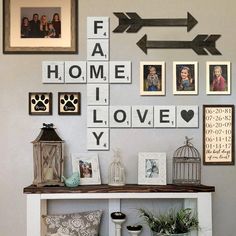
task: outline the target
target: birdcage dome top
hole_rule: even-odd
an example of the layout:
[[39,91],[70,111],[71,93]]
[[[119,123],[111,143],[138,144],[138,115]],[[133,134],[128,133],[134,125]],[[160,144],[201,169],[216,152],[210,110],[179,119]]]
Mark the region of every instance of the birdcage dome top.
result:
[[193,145],[190,141],[190,140],[193,140],[187,137],[185,137],[186,139],[186,143],[185,145],[178,148],[174,153],[174,158],[184,158],[188,159],[192,158],[196,159],[200,159],[200,154],[199,152]]

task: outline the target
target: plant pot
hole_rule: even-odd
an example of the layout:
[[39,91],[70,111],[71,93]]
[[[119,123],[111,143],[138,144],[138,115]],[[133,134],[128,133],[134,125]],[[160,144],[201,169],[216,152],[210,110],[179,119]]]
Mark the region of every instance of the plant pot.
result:
[[156,232],[152,232],[152,236],[187,236],[190,234],[188,233],[174,234],[167,235],[158,233]]

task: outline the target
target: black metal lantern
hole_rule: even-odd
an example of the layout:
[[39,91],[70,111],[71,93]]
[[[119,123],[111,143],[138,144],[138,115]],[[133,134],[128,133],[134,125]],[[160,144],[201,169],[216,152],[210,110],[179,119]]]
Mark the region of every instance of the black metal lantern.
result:
[[62,177],[64,169],[64,155],[63,146],[64,142],[58,135],[53,127],[53,124],[43,124],[43,128],[42,128],[40,133],[36,139],[32,142],[33,144],[34,172],[34,179],[33,184],[39,187],[44,186],[64,186],[63,182]]
[[182,146],[175,151],[173,159],[173,184],[194,185],[192,184],[197,185],[201,184],[201,160],[200,155],[198,151],[189,141],[192,140],[187,137],[186,138],[186,145]]

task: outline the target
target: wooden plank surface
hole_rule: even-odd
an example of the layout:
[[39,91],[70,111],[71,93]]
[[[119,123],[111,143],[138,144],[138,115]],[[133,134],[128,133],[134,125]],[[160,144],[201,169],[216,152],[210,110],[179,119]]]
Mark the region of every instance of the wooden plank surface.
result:
[[47,187],[36,187],[35,185],[31,185],[27,187],[24,188],[23,192],[26,194],[31,194],[36,193],[34,194],[49,193],[141,193],[162,192],[174,192],[178,193],[185,192],[215,192],[215,186],[195,185],[188,186],[182,185],[174,185],[170,184],[166,185],[146,185],[128,184],[124,186],[115,187],[113,186],[106,185],[102,184],[104,185],[93,185],[81,186],[74,188],[51,186]]

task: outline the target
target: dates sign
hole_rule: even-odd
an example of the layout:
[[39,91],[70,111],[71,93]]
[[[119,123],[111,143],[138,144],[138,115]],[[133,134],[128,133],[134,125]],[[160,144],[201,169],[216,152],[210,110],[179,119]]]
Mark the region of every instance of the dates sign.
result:
[[206,165],[234,165],[234,105],[203,105],[203,163]]

